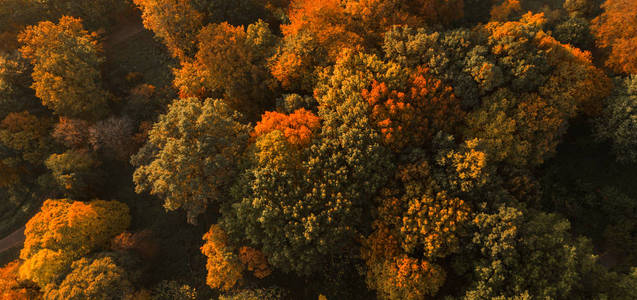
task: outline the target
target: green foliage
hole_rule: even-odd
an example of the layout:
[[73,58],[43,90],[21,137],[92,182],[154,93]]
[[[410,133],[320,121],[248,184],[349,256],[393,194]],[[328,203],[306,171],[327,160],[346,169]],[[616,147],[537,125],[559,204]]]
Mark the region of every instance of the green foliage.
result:
[[175,281],[169,281],[163,280],[158,285],[153,288],[152,295],[152,300],[193,300],[197,299],[197,291],[193,288],[188,285],[184,284],[180,284]]
[[209,99],[202,101],[195,98],[174,100],[167,113],[160,117],[148,134],[148,142],[132,160],[138,167],[134,174],[134,180],[138,194],[146,190],[164,200],[164,207],[169,210],[184,209],[187,213],[188,222],[193,224],[197,223],[197,216],[202,213],[212,201],[223,202],[225,192],[232,182],[240,155],[244,150],[248,140],[249,126],[239,123],[240,114],[232,110],[220,100]]
[[70,150],[61,154],[52,154],[44,163],[52,173],[53,177],[59,188],[63,191],[65,195],[78,199],[86,199],[93,196],[95,189],[99,188],[101,175],[97,170],[99,163],[91,153],[84,150]]
[[377,60],[352,54],[346,56],[333,72],[325,73],[322,86],[317,93],[320,105],[319,116],[323,119],[322,130],[311,145],[295,153],[275,131],[263,137],[257,144],[257,158],[264,151],[272,152],[243,174],[234,191],[235,203],[228,213],[224,211],[224,225],[233,236],[243,236],[266,254],[273,266],[303,275],[308,275],[317,271],[327,257],[351,251],[356,233],[365,227],[365,218],[371,199],[386,179],[387,170],[392,168],[387,150],[379,143],[379,135],[370,128],[367,115],[369,107],[360,95],[364,86],[372,82],[360,70],[382,68]]
[[594,39],[590,31],[590,22],[585,19],[578,17],[573,17],[557,25],[554,30],[553,36],[562,43],[569,44],[581,49],[592,49]]
[[218,300],[279,300],[286,299],[287,292],[281,288],[275,287],[269,287],[271,288],[252,289],[248,289],[240,290],[234,293],[221,295]]
[[553,214],[524,212],[512,207],[501,206],[493,213],[483,212],[478,214],[474,221],[477,230],[473,238],[473,242],[480,254],[474,261],[474,272],[475,280],[472,286],[466,293],[466,299],[504,297],[527,297],[531,295],[543,298],[567,298],[573,287],[579,280],[579,265],[591,257],[579,257],[580,253],[591,255],[577,248],[586,246],[583,241],[572,241],[568,232],[570,227],[569,222]]
[[637,76],[626,77],[623,81],[618,82],[618,87],[615,94],[610,97],[607,101],[603,112],[596,122],[596,133],[599,138],[605,140],[610,140],[617,158],[620,162],[637,162]]

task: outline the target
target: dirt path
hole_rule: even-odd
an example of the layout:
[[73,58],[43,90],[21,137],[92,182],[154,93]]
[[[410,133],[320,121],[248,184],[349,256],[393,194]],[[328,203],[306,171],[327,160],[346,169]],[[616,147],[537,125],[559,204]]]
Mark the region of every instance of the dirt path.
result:
[[25,228],[23,225],[22,227],[18,229],[9,235],[4,238],[0,240],[0,253],[4,252],[7,250],[15,247],[18,246],[24,242],[25,238],[24,232]]

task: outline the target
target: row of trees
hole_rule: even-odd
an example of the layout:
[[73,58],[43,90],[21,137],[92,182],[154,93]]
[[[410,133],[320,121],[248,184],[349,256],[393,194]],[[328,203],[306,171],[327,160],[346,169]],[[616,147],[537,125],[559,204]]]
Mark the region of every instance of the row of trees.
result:
[[[0,14],[0,38],[16,41],[0,53],[0,194],[15,207],[47,199],[25,227],[26,242],[17,260],[0,269],[0,299],[191,299],[219,295],[219,299],[276,299],[296,298],[360,299],[492,298],[503,299],[631,299],[637,297],[637,257],[633,252],[637,194],[628,185],[607,184],[580,200],[581,190],[553,180],[572,166],[561,165],[559,153],[576,135],[612,145],[609,153],[630,172],[637,159],[637,62],[634,57],[637,9],[633,0],[610,0],[530,1],[412,0],[327,0],[263,1],[133,0],[145,27],[152,31],[175,61],[174,80],[159,89],[130,74],[127,86],[113,87],[104,63],[114,52],[104,47],[100,33],[113,29],[108,12],[127,7],[125,1],[101,0],[91,5],[65,1],[48,1],[38,4],[17,0],[4,0],[0,7],[11,9],[26,3],[18,18]],[[161,280],[151,279],[152,266],[166,252],[160,234],[148,231],[148,219],[159,218],[138,205],[150,193],[168,211],[180,211],[191,232],[206,232],[188,244],[185,261],[191,275],[161,274]],[[606,232],[598,235],[583,224],[582,216],[594,215]],[[108,178],[125,175],[133,180],[123,185]],[[105,201],[125,194],[131,188],[141,195]],[[197,279],[196,267],[208,274]],[[580,127],[593,129],[573,134]]]

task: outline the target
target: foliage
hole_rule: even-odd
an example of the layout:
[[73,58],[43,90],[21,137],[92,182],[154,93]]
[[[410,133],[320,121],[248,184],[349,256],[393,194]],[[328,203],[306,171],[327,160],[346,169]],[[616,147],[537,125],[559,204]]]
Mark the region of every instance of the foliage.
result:
[[50,122],[46,119],[40,119],[26,111],[18,113],[9,113],[0,123],[0,166],[3,166],[0,170],[1,179],[0,180],[0,187],[12,187],[19,183],[22,176],[28,175],[32,175],[34,170],[43,165],[43,161],[51,149],[49,134]]
[[173,281],[161,281],[153,290],[153,300],[193,300],[197,299],[197,290],[187,285],[182,285],[177,282]]
[[637,124],[637,76],[631,76],[618,83],[618,87],[615,94],[608,98],[603,112],[596,123],[597,136],[602,139],[611,141],[618,160],[625,162],[637,162],[636,142]]
[[474,265],[475,280],[472,288],[467,291],[465,299],[503,297],[526,297],[530,295],[553,298],[568,297],[569,293],[578,280],[578,264],[583,263],[587,257],[578,257],[583,254],[578,247],[585,247],[582,241],[571,241],[568,234],[569,223],[555,215],[538,213],[527,216],[521,211],[515,208],[502,206],[493,213],[479,213],[473,221],[478,230],[474,235],[473,241],[480,253]]
[[99,118],[107,113],[110,96],[108,92],[102,88],[102,80],[99,68],[103,61],[97,41],[96,33],[89,34],[83,27],[80,19],[65,16],[60,19],[58,25],[48,21],[41,22],[35,26],[29,26],[20,34],[19,39],[23,46],[20,50],[23,56],[31,61],[34,68],[32,75],[34,82],[32,86],[44,105],[50,108],[60,115],[74,118],[91,119]]
[[148,142],[132,160],[139,166],[133,175],[137,193],[147,190],[152,194],[163,198],[165,208],[171,210],[182,208],[186,210],[189,223],[196,223],[197,216],[205,211],[208,204],[213,201],[221,201],[225,189],[230,184],[234,174],[238,157],[246,146],[249,133],[249,127],[238,122],[241,116],[219,100],[208,99],[203,102],[195,98],[190,98],[173,101],[166,114],[161,116],[159,120],[149,132]]
[[67,196],[71,196],[77,199],[82,199],[91,198],[93,191],[100,185],[100,173],[95,170],[99,165],[99,163],[92,154],[84,150],[70,150],[61,154],[52,154],[45,162],[46,167],[50,170],[57,185]]
[[269,287],[271,288],[251,289],[243,289],[238,291],[234,293],[221,295],[219,298],[221,300],[279,300],[286,299],[285,296],[287,295],[286,291],[280,288],[276,287]]
[[203,25],[203,15],[192,7],[191,0],[134,0],[133,2],[141,9],[144,26],[148,29],[153,31],[165,44],[172,56],[184,60],[194,55],[196,44],[196,35]]
[[258,137],[261,136],[266,135],[271,132],[277,130],[284,134],[289,144],[299,147],[307,146],[320,127],[320,119],[312,113],[302,108],[301,108],[288,115],[276,112],[266,112],[262,117],[255,127],[254,131],[254,135]]
[[226,23],[218,24],[211,24],[203,28],[197,36],[198,49],[193,62],[182,62],[182,69],[176,71],[175,86],[180,89],[180,97],[223,97],[224,101],[231,107],[250,117],[254,118],[273,104],[273,91],[276,87],[274,82],[266,67],[266,60],[269,56],[275,41],[275,37],[263,21],[249,25],[247,29],[230,25]]
[[629,0],[606,0],[602,6],[603,13],[593,20],[591,28],[596,38],[598,47],[605,49],[609,52],[606,62],[606,66],[619,73],[633,74],[637,74],[637,61],[632,51],[637,45],[637,41],[635,37],[637,34],[637,17],[637,3]]
[[25,233],[26,239],[19,257],[25,261],[19,270],[20,278],[28,279],[36,283],[41,287],[53,282],[68,269],[73,261],[95,250],[106,246],[110,239],[127,228],[130,222],[129,209],[125,204],[115,201],[96,200],[86,203],[62,199],[64,200],[48,200],[44,202],[40,212],[33,217],[26,225]]
[[202,253],[208,258],[206,266],[208,273],[206,282],[210,287],[224,291],[229,290],[242,281],[243,277],[242,275],[243,267],[239,258],[233,253],[233,249],[228,245],[227,236],[223,230],[218,225],[213,225],[203,238],[206,241],[201,249]]
[[0,292],[0,299],[5,300],[16,300],[39,299],[40,295],[36,288],[27,281],[19,280],[18,271],[20,267],[20,262],[16,260],[7,264],[5,267],[0,268]]
[[98,122],[88,130],[89,136],[89,142],[94,150],[104,153],[109,157],[112,157],[124,161],[128,161],[130,157],[136,149],[135,145],[132,141],[133,135],[135,130],[133,121],[125,117],[115,118],[117,117],[112,117]]
[[92,259],[82,258],[74,262],[71,266],[71,270],[57,287],[48,287],[44,297],[47,299],[121,299],[132,291],[132,285],[129,280],[127,272],[122,266],[118,265],[115,259],[109,256]]

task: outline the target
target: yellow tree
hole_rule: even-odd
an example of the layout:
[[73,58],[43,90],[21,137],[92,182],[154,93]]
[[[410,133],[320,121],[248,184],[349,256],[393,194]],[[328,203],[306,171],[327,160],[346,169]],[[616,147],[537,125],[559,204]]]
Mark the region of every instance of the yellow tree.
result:
[[203,25],[203,15],[193,8],[190,0],[134,0],[133,2],[141,9],[144,26],[148,29],[153,31],[165,44],[172,55],[182,60],[187,60],[195,53],[196,45],[196,35]]
[[102,80],[100,72],[100,66],[103,61],[95,32],[90,34],[84,28],[80,19],[65,16],[60,19],[58,25],[48,21],[41,22],[37,25],[27,27],[18,37],[23,46],[20,50],[23,56],[31,61],[34,67],[32,75],[34,82],[32,86],[35,90],[37,97],[41,99],[43,104],[55,111],[58,115],[84,119],[95,119],[105,115],[108,109],[109,93],[102,88]]
[[30,280],[43,287],[57,279],[64,271],[68,269],[73,261],[99,248],[106,247],[112,238],[126,229],[130,224],[129,208],[124,204],[117,201],[110,201],[96,200],[86,203],[63,199],[45,201],[40,211],[26,224],[25,232],[26,240],[19,256],[24,262],[19,271],[20,278]]

